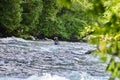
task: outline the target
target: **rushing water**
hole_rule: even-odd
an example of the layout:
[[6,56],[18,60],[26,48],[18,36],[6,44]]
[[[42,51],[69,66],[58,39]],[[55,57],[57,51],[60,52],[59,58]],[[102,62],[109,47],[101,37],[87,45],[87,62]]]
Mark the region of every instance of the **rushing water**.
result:
[[95,49],[95,46],[87,44],[88,43],[68,42],[60,42],[60,45],[54,45],[54,42],[52,41],[34,41],[24,40],[20,38],[11,37],[9,38],[4,38],[0,39],[0,80],[108,80],[109,76],[109,74],[105,72],[105,67],[106,69],[107,64],[100,61],[98,56],[96,56],[89,54],[84,54],[87,52]]

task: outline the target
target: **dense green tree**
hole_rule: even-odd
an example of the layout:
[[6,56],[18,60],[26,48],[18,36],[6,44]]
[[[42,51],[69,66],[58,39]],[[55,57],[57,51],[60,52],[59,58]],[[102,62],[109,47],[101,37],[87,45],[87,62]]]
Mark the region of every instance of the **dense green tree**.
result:
[[[91,7],[89,7],[83,6],[86,4],[89,6],[90,5],[88,1],[84,0],[80,3],[76,1],[72,2],[69,8],[63,7],[59,12],[57,15],[58,19],[60,19],[62,23],[61,25],[63,30],[61,30],[61,32],[62,36],[67,38],[68,39],[73,40],[71,41],[76,40],[74,41],[78,40],[77,41],[81,39],[83,36],[84,35],[81,35],[82,30],[83,32],[84,27],[89,26],[87,25],[91,24],[92,18],[92,16],[88,16],[87,12],[86,14],[86,9],[89,8]],[[84,2],[84,5],[83,4]]]
[[37,25],[39,22],[39,16],[41,12],[42,8],[42,4],[41,0],[26,0],[28,1],[24,1],[21,3],[21,7],[23,8],[22,16],[22,20],[20,24],[21,24],[19,28],[18,29],[18,30],[23,32],[19,33],[21,37],[26,38],[30,37],[29,36],[29,35],[36,36],[37,33],[36,32]]
[[[88,17],[85,12],[86,8],[85,4],[89,5],[88,4],[88,2],[83,0],[83,2],[79,3],[76,1],[72,2],[74,3],[69,2],[66,0],[65,3],[62,3],[62,0],[53,0],[55,1],[47,0],[21,0],[21,5],[19,3],[19,7],[21,6],[22,8],[23,10],[21,14],[21,8],[18,12],[20,13],[20,16],[15,18],[17,21],[18,22],[16,26],[18,27],[8,27],[10,26],[6,25],[6,27],[1,26],[1,34],[4,34],[4,36],[15,35],[21,37],[26,38],[30,36],[30,35],[37,36],[41,35],[41,34],[48,37],[53,36],[59,36],[65,39],[78,39],[81,37],[80,33],[85,25],[91,21],[89,17],[89,20]],[[1,7],[6,7],[8,6],[4,5],[6,3],[3,3],[4,2],[8,3],[8,2],[12,4],[12,1],[7,1],[9,2],[4,1],[0,4],[2,4]],[[3,15],[7,17],[5,18],[1,18],[1,22],[3,21],[4,22],[2,19],[6,19],[8,18],[7,15],[2,12],[1,10],[1,16]],[[10,11],[9,14],[13,16]],[[10,8],[11,5],[10,4],[8,8]],[[17,5],[15,8],[17,9]],[[5,11],[5,13],[8,12],[6,11]],[[81,4],[84,3],[84,5]],[[2,22],[1,25],[3,25]],[[17,20],[18,19],[20,19],[20,20]],[[8,22],[6,23],[9,24]],[[6,10],[8,9],[4,9]],[[14,12],[13,14],[15,14]],[[60,5],[61,4],[63,5]],[[17,32],[17,35],[16,34]]]
[[56,15],[59,10],[59,6],[57,2],[57,0],[42,0],[43,6],[42,12],[39,19],[39,25],[37,29],[39,30],[39,34],[44,34],[46,36],[51,36],[57,33],[58,25],[56,24],[58,24],[57,20]]
[[16,28],[21,24],[19,24],[21,20],[21,12],[22,10],[20,6],[21,0],[0,0],[0,32],[1,36],[10,36],[18,34],[17,33]]
[[[86,8],[89,8],[85,6],[86,4],[89,5],[89,2],[85,0],[86,1],[82,0],[84,1],[80,3],[76,1],[74,1],[74,2],[70,4],[70,3],[67,4],[67,2],[63,4],[62,2],[62,6],[58,5],[63,1],[57,0],[59,1],[54,0],[56,1],[43,0],[43,6],[42,13],[40,17],[40,22],[37,30],[39,30],[39,33],[44,35],[48,37],[52,36],[56,36],[56,35],[62,38],[70,40],[76,40],[80,39],[81,36],[80,33],[83,29],[84,26],[87,26],[87,23],[90,23],[91,19],[92,18],[88,16],[85,12]],[[66,3],[67,5],[67,8],[65,5]],[[84,3],[84,5],[81,4]]]

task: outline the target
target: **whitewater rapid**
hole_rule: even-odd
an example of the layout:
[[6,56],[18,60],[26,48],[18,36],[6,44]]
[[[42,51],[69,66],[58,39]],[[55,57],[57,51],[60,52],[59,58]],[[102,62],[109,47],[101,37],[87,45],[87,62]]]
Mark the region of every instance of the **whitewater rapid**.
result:
[[99,60],[99,57],[91,54],[84,54],[88,52],[88,51],[95,50],[95,46],[86,43],[72,42],[68,42],[60,41],[60,45],[54,45],[54,42],[52,41],[34,41],[26,40],[19,38],[13,37],[9,37],[7,38],[1,38],[0,41],[0,80],[108,80],[110,74],[105,72],[105,67],[106,69],[107,64],[102,62],[103,61]]

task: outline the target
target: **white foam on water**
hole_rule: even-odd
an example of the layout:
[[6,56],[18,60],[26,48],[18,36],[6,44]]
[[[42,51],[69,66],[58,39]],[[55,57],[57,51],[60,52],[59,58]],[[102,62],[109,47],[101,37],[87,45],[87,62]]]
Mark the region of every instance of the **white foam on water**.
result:
[[73,71],[73,72],[70,73],[65,75],[66,76],[52,75],[48,73],[42,74],[44,75],[39,77],[36,75],[30,76],[30,77],[25,79],[17,78],[4,77],[0,78],[0,80],[108,80],[108,77],[95,77],[91,76],[88,74],[84,72],[81,72],[81,73]]
[[0,80],[70,80],[68,79],[67,78],[56,75],[46,74],[42,75],[44,76],[39,77],[35,75],[32,76],[26,79],[17,78],[13,78],[7,77],[0,78]]
[[21,38],[12,37],[8,37],[6,38],[0,38],[0,41],[4,43],[7,43],[14,40],[17,41],[26,42],[28,41]]
[[36,75],[29,77],[31,78],[25,79],[28,80],[70,80],[66,78],[61,76],[48,74],[47,73],[42,76],[40,77],[34,76]]

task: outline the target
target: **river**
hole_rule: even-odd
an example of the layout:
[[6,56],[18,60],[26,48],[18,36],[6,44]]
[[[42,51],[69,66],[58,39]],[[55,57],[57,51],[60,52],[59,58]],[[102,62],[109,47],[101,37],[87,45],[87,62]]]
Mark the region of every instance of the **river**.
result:
[[52,41],[36,41],[26,40],[19,38],[13,37],[10,37],[6,38],[0,38],[0,80],[108,80],[110,74],[105,72],[105,67],[106,69],[107,64],[102,62],[99,58],[99,57],[92,54],[84,54],[88,52],[88,51],[95,50],[95,46],[87,43],[71,42],[60,41],[60,45],[54,45],[54,42]]

